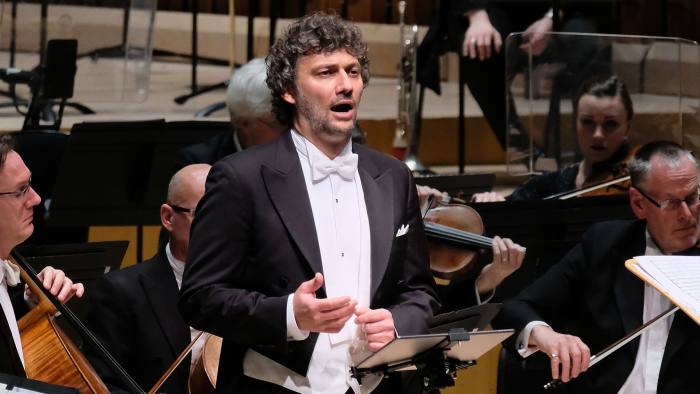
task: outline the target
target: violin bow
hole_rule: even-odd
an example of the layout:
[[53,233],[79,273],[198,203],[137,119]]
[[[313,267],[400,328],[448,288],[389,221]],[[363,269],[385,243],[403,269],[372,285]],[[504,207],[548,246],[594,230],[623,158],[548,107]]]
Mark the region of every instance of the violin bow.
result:
[[155,394],[157,391],[164,383],[181,363],[191,351],[196,342],[197,342],[204,333],[204,331],[200,331],[195,337],[170,365],[160,378],[148,392],[148,394]]

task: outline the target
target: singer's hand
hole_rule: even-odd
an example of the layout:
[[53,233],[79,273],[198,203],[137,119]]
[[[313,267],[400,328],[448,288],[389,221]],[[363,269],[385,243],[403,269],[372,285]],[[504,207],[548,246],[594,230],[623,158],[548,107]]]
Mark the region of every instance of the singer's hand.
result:
[[308,281],[302,283],[295,292],[293,300],[293,310],[297,325],[301,330],[314,332],[337,333],[342,329],[346,321],[352,317],[355,310],[356,301],[347,296],[322,299],[318,299],[315,293],[323,284],[324,280],[322,274],[316,273],[314,277]]
[[[579,337],[557,333],[550,326],[535,326],[530,334],[529,344],[536,346],[550,358],[550,364],[553,379],[560,379],[564,382],[568,382],[572,378],[578,377],[580,373],[585,372],[588,368],[590,360],[590,351],[587,345],[583,343]],[[559,374],[561,363],[561,376]]]

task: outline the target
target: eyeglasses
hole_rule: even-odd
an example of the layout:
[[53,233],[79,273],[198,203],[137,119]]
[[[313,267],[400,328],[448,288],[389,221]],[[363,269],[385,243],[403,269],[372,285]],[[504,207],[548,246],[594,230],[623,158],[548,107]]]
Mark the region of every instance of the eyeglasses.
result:
[[194,213],[194,209],[185,208],[177,205],[169,204],[168,204],[173,210],[174,211],[178,213],[183,213],[192,214]]
[[22,185],[19,190],[11,192],[0,192],[0,196],[9,196],[17,198],[23,198],[31,187],[31,177],[30,177],[26,184]]
[[694,192],[687,196],[683,199],[679,199],[675,198],[659,201],[657,201],[651,197],[645,192],[642,189],[636,188],[637,191],[649,201],[658,208],[667,211],[674,211],[680,208],[684,201],[689,209],[693,209],[697,207],[700,202],[700,189],[696,189]]

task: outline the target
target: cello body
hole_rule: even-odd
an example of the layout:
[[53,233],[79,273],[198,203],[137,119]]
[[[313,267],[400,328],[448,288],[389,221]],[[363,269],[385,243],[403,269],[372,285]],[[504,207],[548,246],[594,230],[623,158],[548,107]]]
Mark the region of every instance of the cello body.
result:
[[25,370],[28,378],[45,382],[79,389],[81,393],[109,393],[109,391],[86,358],[75,344],[55,322],[56,309],[40,290],[34,288],[32,281],[22,272],[25,282],[29,284],[33,293],[40,298],[40,303],[18,321],[25,363]]

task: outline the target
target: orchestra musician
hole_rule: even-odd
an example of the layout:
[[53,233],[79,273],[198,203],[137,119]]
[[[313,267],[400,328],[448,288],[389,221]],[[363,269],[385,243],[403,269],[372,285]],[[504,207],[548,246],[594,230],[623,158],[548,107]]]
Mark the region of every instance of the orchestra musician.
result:
[[[506,149],[507,132],[512,143],[527,140],[526,130],[519,120],[512,101],[506,106],[506,90],[509,83],[503,76],[515,74],[510,70],[506,71],[506,56],[509,56],[509,68],[518,68],[527,61],[526,52],[530,52],[536,57],[544,54],[549,44],[547,34],[553,31],[553,13],[551,1],[533,0],[443,0],[435,19],[418,49],[418,82],[440,94],[439,57],[447,51],[460,53],[464,58],[460,65],[467,85],[503,149]],[[606,15],[610,15],[609,4],[562,0],[560,10],[561,32],[589,33],[609,30]],[[585,69],[595,48],[590,48],[583,44],[563,53],[567,66],[577,69]],[[505,41],[509,33],[524,32],[531,39],[506,55]]]
[[[367,48],[358,28],[334,15],[317,13],[297,19],[269,51],[267,82],[273,93],[273,107],[278,120],[290,128],[281,138],[227,157],[214,165],[207,180],[207,187],[193,223],[189,257],[181,289],[180,309],[190,325],[223,337],[216,391],[253,393],[284,392],[360,392],[359,383],[349,375],[350,351],[378,350],[398,335],[426,333],[429,321],[439,306],[428,267],[425,238],[419,212],[416,190],[409,170],[403,163],[350,141],[363,89],[369,78]],[[392,392],[393,379],[364,378],[361,392]]]
[[[94,291],[94,300],[86,322],[117,361],[142,388],[151,388],[179,354],[199,332],[189,327],[182,318],[177,307],[178,295],[188,251],[190,229],[196,206],[204,192],[206,178],[211,166],[207,164],[193,164],[180,169],[172,178],[168,186],[167,201],[161,205],[160,216],[162,224],[169,234],[168,243],[151,259],[130,267],[108,273],[97,281]],[[200,337],[194,347],[192,353],[167,380],[161,390],[168,393],[187,393],[190,368],[200,355],[204,337]],[[104,363],[100,357],[89,354],[94,367],[110,390],[114,392],[125,391],[120,381]]]
[[[630,206],[638,220],[605,222],[594,225],[583,236],[581,241],[556,265],[516,297],[505,304],[494,322],[494,326],[516,328],[516,350],[525,357],[539,350],[550,357],[552,378],[561,378],[571,393],[682,393],[697,392],[697,369],[695,360],[700,351],[700,327],[681,311],[655,324],[638,339],[624,346],[588,370],[590,357],[672,306],[670,301],[655,289],[637,278],[625,268],[624,261],[637,255],[698,254],[697,243],[700,235],[698,183],[698,163],[690,152],[672,142],[652,142],[640,148],[630,164],[631,187],[629,191]],[[575,321],[577,327],[575,336],[561,331],[562,325]]]
[[[20,335],[16,319],[28,310],[29,304],[36,303],[35,296],[21,286],[19,268],[8,260],[12,249],[27,239],[33,233],[33,208],[42,201],[31,185],[31,173],[17,152],[13,150],[13,141],[11,135],[5,134],[0,137],[0,218],[0,291],[0,373],[25,377],[25,364]],[[47,266],[38,275],[44,287],[52,293],[60,302],[65,303],[73,296],[82,297],[84,290],[83,284],[73,282],[62,271]]]
[[590,184],[592,180],[611,178],[626,175],[626,162],[631,156],[628,137],[634,112],[631,98],[625,84],[615,75],[594,77],[583,84],[573,101],[574,114],[578,144],[583,158],[580,162],[532,178],[519,187],[510,195],[504,199],[501,195],[495,192],[476,193],[473,198],[474,202],[511,201],[541,199],[548,196],[577,189]]
[[232,134],[218,134],[204,142],[183,148],[178,154],[178,169],[190,164],[203,163],[212,165],[221,158],[240,151],[251,146],[267,142],[280,136],[285,129],[277,121],[272,112],[271,94],[265,82],[266,66],[264,59],[258,58],[250,61],[235,71],[230,80],[226,94],[226,105],[230,115]]

